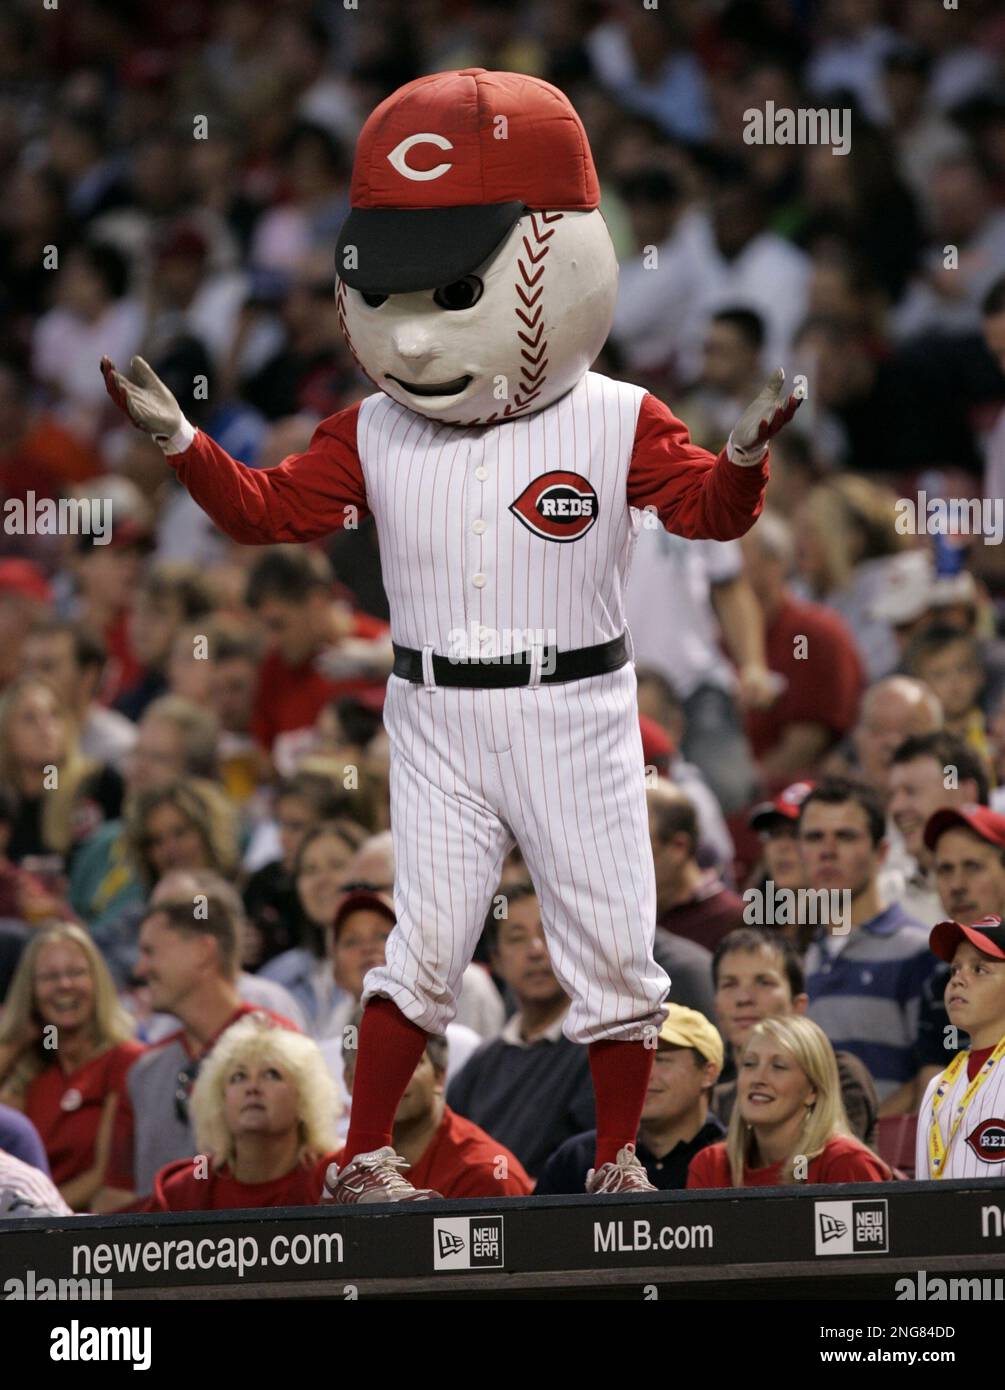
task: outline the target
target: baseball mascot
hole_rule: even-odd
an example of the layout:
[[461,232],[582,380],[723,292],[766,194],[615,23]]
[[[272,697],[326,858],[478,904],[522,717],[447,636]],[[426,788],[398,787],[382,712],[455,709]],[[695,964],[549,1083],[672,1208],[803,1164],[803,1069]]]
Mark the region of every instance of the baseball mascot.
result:
[[335,1202],[409,1201],[438,1195],[412,1187],[391,1144],[394,1114],[431,1033],[443,1034],[499,884],[504,856],[517,842],[537,888],[552,967],[571,1000],[565,1036],[587,1046],[596,1099],[597,1149],[586,1190],[597,1193],[652,1190],[633,1147],[670,983],[652,955],[656,909],[634,671],[622,603],[634,536],[646,509],[679,536],[725,540],[745,534],[760,511],[767,477],[767,442],[797,408],[779,370],[737,423],[718,458],[692,444],[683,423],[644,389],[589,371],[611,328],[618,279],[614,250],[599,207],[599,183],[583,125],[563,93],[535,77],[473,68],[424,76],[394,93],[371,114],[358,138],[349,211],[338,242],[336,295],[346,339],[375,393],[320,423],[307,451],[260,472],[239,463],[184,418],[176,400],[142,359],[133,359],[131,381],[103,359],[107,389],[138,427],[152,434],[190,494],[226,534],[244,545],[315,540],[370,513],[375,517],[396,656],[384,709],[390,738],[396,920],[383,964],[366,977],[349,1134],[341,1170],[328,1170],[328,1197]]

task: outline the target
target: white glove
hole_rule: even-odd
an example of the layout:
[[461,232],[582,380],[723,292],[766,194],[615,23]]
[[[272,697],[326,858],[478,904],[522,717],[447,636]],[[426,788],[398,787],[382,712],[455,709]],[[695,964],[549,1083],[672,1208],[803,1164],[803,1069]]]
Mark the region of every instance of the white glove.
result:
[[102,358],[101,369],[109,395],[138,428],[151,435],[165,453],[183,452],[191,444],[195,431],[184,415],[175,397],[143,358],[135,355],[131,361],[131,370],[137,382],[131,381],[120,373],[107,356]]
[[793,393],[786,396],[784,390],[785,375],[783,368],[777,368],[765,387],[743,413],[733,428],[727,443],[727,453],[730,461],[740,466],[754,466],[762,461],[767,451],[767,442],[791,419],[803,398],[803,393]]

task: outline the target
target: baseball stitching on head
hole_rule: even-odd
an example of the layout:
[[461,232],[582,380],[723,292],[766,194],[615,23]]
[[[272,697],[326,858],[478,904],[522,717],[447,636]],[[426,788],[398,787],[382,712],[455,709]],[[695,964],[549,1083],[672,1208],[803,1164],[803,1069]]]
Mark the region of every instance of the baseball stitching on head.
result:
[[337,313],[339,326],[347,345],[355,361],[368,380],[372,380],[366,371],[355,349],[346,319],[346,283],[338,276],[336,288]]
[[515,296],[514,311],[520,322],[516,330],[518,338],[524,345],[521,349],[520,379],[512,402],[507,403],[503,411],[464,423],[486,425],[508,418],[529,407],[540,394],[547,379],[548,341],[544,336],[543,299],[545,263],[552,246],[548,244],[555,233],[555,228],[545,231],[545,227],[562,219],[563,212],[530,212],[530,234],[523,233],[524,256],[517,257],[519,277],[514,283]]

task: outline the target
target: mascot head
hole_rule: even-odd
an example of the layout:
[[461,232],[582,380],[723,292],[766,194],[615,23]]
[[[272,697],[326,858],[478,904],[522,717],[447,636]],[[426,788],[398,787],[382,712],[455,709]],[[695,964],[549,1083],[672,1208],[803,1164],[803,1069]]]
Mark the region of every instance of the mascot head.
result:
[[351,211],[341,230],[337,250],[337,296],[342,330],[359,365],[373,383],[399,403],[433,420],[462,425],[485,425],[537,411],[563,395],[586,374],[611,329],[618,270],[609,234],[599,210],[599,185],[583,123],[559,89],[535,77],[471,68],[426,76],[401,87],[374,110],[358,138],[351,189]]

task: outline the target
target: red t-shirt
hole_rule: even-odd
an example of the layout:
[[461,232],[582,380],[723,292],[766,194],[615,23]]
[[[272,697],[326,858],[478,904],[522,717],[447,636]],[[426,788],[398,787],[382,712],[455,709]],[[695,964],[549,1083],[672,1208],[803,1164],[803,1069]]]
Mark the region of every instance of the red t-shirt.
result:
[[322,1158],[303,1163],[281,1177],[267,1182],[249,1184],[238,1181],[226,1164],[218,1171],[210,1165],[206,1177],[196,1177],[197,1158],[181,1159],[165,1166],[155,1177],[153,1198],[147,1206],[148,1211],[230,1210],[250,1208],[319,1205],[323,1191],[325,1173],[336,1155],[330,1154]]
[[967,1064],[967,1068],[968,1080],[972,1081],[977,1075],[981,1068],[988,1059],[994,1050],[994,1045],[987,1048],[971,1051]]
[[[836,1136],[826,1145],[823,1151],[809,1162],[807,1182],[813,1184],[888,1181],[892,1175],[886,1164],[857,1140],[850,1137]],[[687,1188],[733,1188],[725,1143],[718,1143],[699,1151],[688,1166]],[[743,1186],[782,1186],[781,1163],[762,1168],[745,1168]]]
[[109,1166],[131,1178],[133,1133],[132,1114],[126,1090],[126,1074],[134,1061],[145,1050],[142,1044],[130,1041],[111,1046],[69,1075],[64,1074],[58,1062],[54,1062],[32,1081],[26,1093],[25,1113],[39,1131],[49,1160],[53,1181],[60,1185],[88,1170],[94,1161],[94,1150],[104,1102],[109,1094],[117,1092],[119,1099],[113,1129],[112,1157]]
[[[433,1189],[446,1199],[529,1195],[535,1184],[516,1157],[477,1125],[445,1106],[441,1124],[418,1162],[402,1174],[414,1187]],[[335,1158],[341,1167],[343,1160],[342,1152]],[[505,1176],[495,1176],[501,1168]]]
[[[786,677],[788,684],[774,703],[765,709],[747,711],[746,728],[755,758],[762,757],[778,744],[786,725],[795,722],[824,723],[835,741],[853,726],[864,681],[862,666],[852,634],[842,617],[823,606],[786,597],[765,634],[766,658],[769,669]],[[805,656],[798,657],[794,639],[805,636]]]
[[[328,703],[342,696],[383,686],[384,682],[365,676],[352,676],[334,679],[319,669],[314,658],[298,666],[289,665],[278,650],[271,650],[262,662],[251,722],[251,731],[259,743],[268,750],[280,734],[311,726]],[[387,625],[363,613],[354,613],[352,637],[373,641],[387,633]]]
[[142,668],[133,651],[130,639],[128,613],[123,611],[106,626],[103,634],[107,653],[107,663],[102,679],[100,698],[106,704],[111,704],[138,681],[142,673]]

